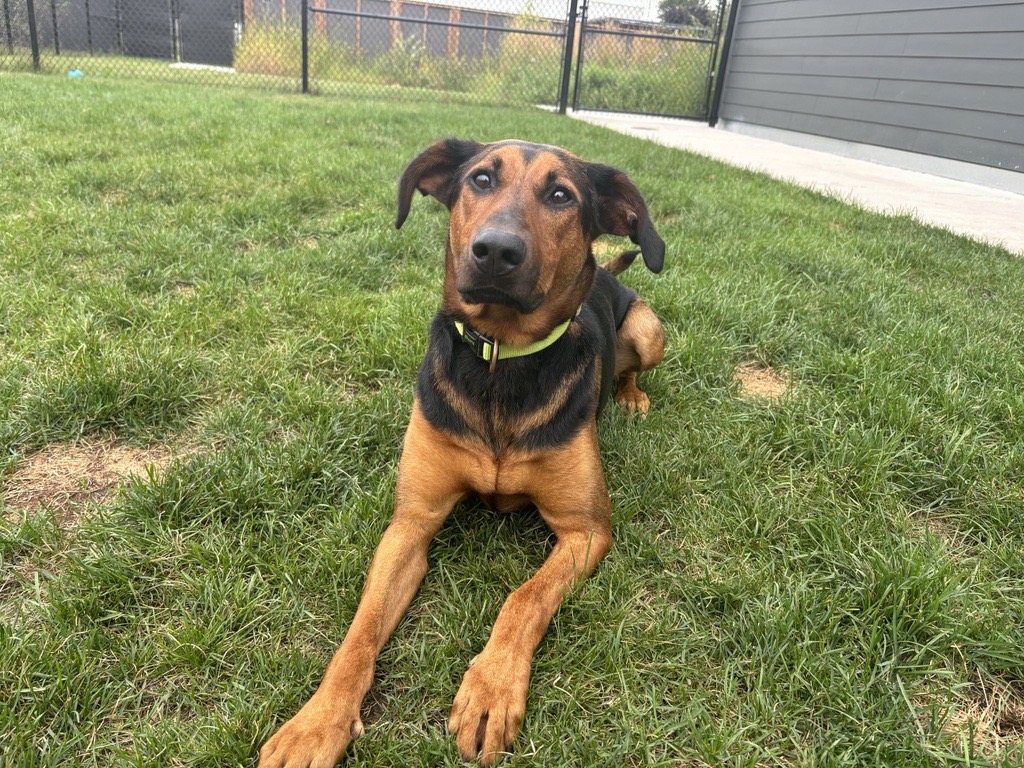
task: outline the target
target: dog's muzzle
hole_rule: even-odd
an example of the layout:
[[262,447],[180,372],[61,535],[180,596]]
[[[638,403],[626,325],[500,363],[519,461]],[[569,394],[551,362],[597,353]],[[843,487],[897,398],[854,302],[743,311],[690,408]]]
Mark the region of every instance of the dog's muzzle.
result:
[[521,237],[512,232],[492,228],[488,228],[479,233],[472,243],[471,251],[474,267],[483,274],[495,277],[503,277],[519,269],[526,259],[527,253],[527,244]]
[[544,301],[544,295],[535,296],[536,270],[527,262],[528,246],[524,239],[513,232],[495,228],[488,228],[480,232],[472,242],[458,288],[462,300],[468,304],[495,304],[509,306],[524,314],[534,311]]

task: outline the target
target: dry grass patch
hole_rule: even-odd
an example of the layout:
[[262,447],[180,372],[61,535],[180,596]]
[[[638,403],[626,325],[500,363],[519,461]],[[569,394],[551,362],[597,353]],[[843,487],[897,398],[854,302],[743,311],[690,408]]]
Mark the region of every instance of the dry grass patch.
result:
[[733,371],[732,381],[739,384],[739,397],[754,400],[778,400],[790,391],[792,387],[792,382],[788,374],[756,362],[750,361],[738,364]]
[[960,558],[976,554],[972,549],[971,543],[967,535],[958,529],[953,521],[933,512],[929,513],[920,512],[913,515],[910,521],[910,532],[913,536],[923,538],[931,538],[941,543],[945,552],[951,557]]
[[143,476],[150,470],[159,471],[169,463],[173,455],[170,449],[164,446],[141,448],[119,445],[112,438],[78,445],[54,445],[28,456],[8,479],[4,487],[4,499],[7,505],[19,512],[32,511],[44,507],[54,510],[65,525],[73,525],[85,503],[106,503],[119,485],[134,476]]
[[1014,685],[994,680],[985,680],[979,674],[972,677],[971,684],[950,707],[942,731],[951,741],[965,749],[969,743],[974,750],[988,757],[997,757],[1020,747],[1024,741],[1024,701],[1019,690],[1014,690]]
[[624,251],[630,249],[622,247],[622,242],[599,240],[592,244],[592,250],[596,260],[599,264],[618,255]]

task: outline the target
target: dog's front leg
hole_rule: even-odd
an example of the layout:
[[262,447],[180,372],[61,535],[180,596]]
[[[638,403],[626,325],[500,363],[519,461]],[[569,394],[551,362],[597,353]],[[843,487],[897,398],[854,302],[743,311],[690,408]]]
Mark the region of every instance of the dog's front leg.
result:
[[[345,639],[329,665],[320,686],[308,702],[261,748],[259,768],[333,768],[351,741],[363,732],[359,707],[372,682],[377,655],[401,619],[426,573],[428,545],[465,489],[459,474],[458,449],[426,422],[415,404],[399,466],[394,515],[373,557],[361,601]],[[451,472],[438,472],[438,467],[447,467]]]
[[515,472],[523,473],[520,479],[508,478],[511,483],[521,482],[558,539],[546,562],[532,578],[509,596],[500,612],[485,648],[470,664],[454,702],[449,723],[463,758],[470,760],[479,756],[482,765],[491,766],[503,752],[509,752],[523,718],[533,655],[566,593],[591,573],[611,548],[610,504],[598,453],[595,424],[562,449],[522,464]]

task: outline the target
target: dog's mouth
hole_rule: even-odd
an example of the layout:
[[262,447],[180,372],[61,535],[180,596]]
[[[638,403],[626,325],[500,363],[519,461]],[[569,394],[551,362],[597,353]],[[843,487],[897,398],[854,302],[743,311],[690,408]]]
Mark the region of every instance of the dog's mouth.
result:
[[473,305],[486,304],[508,306],[523,314],[530,314],[543,303],[544,295],[533,297],[519,297],[504,291],[494,286],[489,285],[464,289],[459,289],[459,293],[464,303]]

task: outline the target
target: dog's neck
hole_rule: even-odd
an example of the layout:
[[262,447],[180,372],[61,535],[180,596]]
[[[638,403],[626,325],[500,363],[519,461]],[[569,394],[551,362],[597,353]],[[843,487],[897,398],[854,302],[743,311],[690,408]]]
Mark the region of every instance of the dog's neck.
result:
[[524,346],[504,344],[481,333],[462,321],[453,320],[453,324],[459,337],[472,348],[475,354],[488,363],[491,372],[495,372],[498,361],[513,358],[522,357],[537,353],[551,346],[563,336],[572,322],[582,309],[581,304],[572,316],[558,325],[544,338]]

